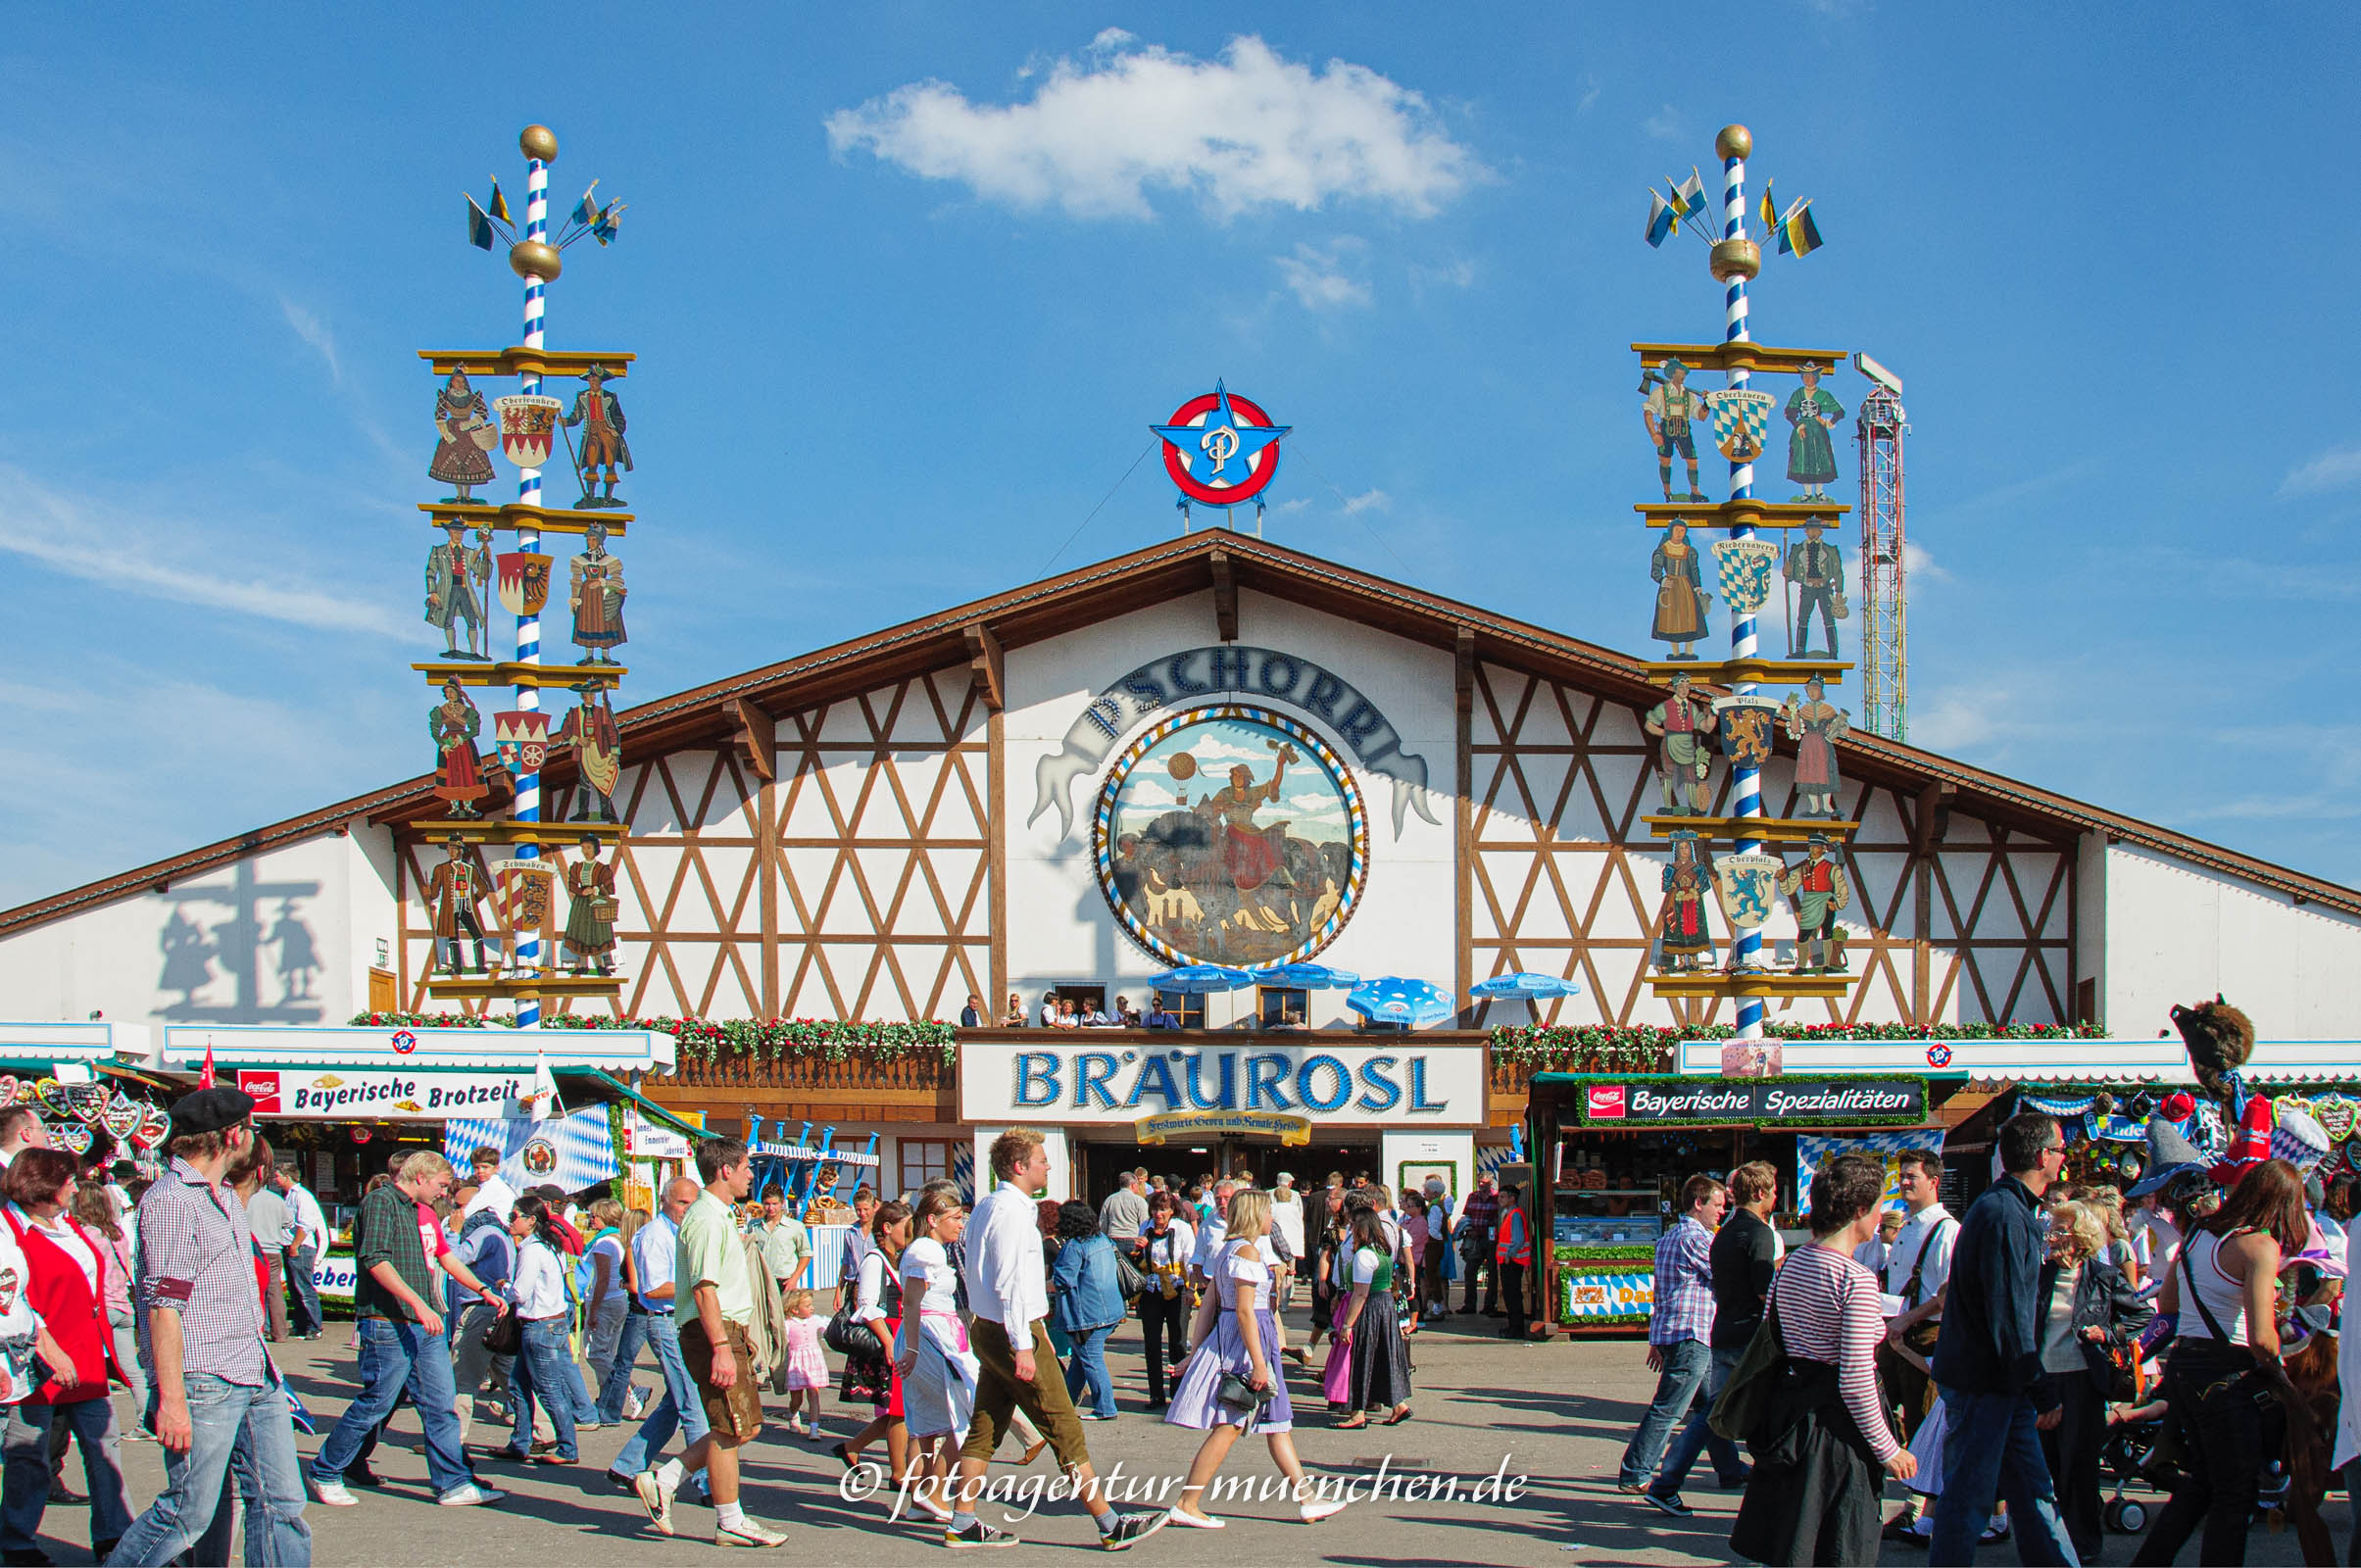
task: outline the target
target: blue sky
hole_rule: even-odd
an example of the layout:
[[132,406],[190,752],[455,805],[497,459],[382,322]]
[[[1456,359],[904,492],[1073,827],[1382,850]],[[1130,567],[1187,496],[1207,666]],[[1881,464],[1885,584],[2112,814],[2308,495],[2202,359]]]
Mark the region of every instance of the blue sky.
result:
[[642,366],[623,387],[634,452],[627,699],[646,699],[1165,537],[1172,511],[1144,430],[1219,376],[1294,424],[1270,526],[1285,543],[1632,652],[1646,648],[1648,540],[1628,508],[1653,491],[1630,341],[1718,336],[1720,302],[1696,242],[1641,243],[1648,182],[1710,163],[1714,128],[1744,120],[1782,197],[1812,196],[1827,248],[1769,266],[1752,298],[1759,340],[1870,351],[1908,382],[1913,741],[2346,883],[2361,883],[2361,728],[2337,641],[2356,607],[2361,437],[2338,393],[2352,350],[2349,77],[2359,24],[2348,8],[1971,9],[1764,0],[1743,7],[1487,7],[1446,31],[1432,7],[1306,5],[1248,13],[1070,5],[410,10],[378,20],[271,6],[219,12],[20,10],[0,47],[0,264],[13,350],[0,384],[0,556],[10,609],[0,702],[0,906],[24,901],[418,771],[427,760],[418,612],[433,386],[415,350],[516,339],[516,280],[464,241],[462,190],[522,186],[516,128],[540,119],[562,136],[553,189],[568,202],[591,177],[632,205],[615,248],[575,247],[550,300],[553,346],[631,348]]

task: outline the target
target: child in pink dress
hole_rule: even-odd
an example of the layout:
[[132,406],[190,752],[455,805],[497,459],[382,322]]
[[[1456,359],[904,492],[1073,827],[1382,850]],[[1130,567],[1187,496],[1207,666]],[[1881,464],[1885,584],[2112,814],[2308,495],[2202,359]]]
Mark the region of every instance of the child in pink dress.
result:
[[[783,1302],[787,1318],[785,1337],[785,1385],[790,1394],[786,1419],[790,1431],[808,1438],[816,1437],[820,1391],[832,1387],[832,1377],[827,1368],[821,1336],[827,1320],[812,1314],[812,1293],[806,1288],[788,1292]],[[808,1405],[810,1417],[799,1413]]]

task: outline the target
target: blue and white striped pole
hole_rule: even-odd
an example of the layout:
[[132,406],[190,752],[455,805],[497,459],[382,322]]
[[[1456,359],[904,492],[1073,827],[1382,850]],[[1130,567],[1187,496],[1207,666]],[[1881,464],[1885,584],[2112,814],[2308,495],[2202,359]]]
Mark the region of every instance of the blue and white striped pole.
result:
[[[1743,125],[1730,125],[1718,133],[1715,146],[1723,161],[1725,187],[1724,247],[1735,253],[1741,247],[1728,243],[1746,239],[1746,159],[1751,149],[1750,133]],[[1717,252],[1715,270],[1725,283],[1725,343],[1750,341],[1746,283],[1760,264],[1758,252],[1750,259]],[[1734,760],[1732,777],[1737,816],[1744,819],[1763,816],[1759,767]],[[1757,622],[1753,612],[1732,614],[1730,654],[1734,660],[1750,660],[1758,655]],[[1737,1004],[1736,1035],[1742,1041],[1762,1038],[1765,1007],[1760,998],[1740,998]],[[1739,971],[1759,965],[1762,943],[1759,928],[1735,934],[1734,958]],[[1751,499],[1753,483],[1752,462],[1733,462],[1730,466],[1730,500]],[[1742,825],[1735,848],[1740,855],[1760,853],[1764,842]],[[1727,371],[1730,390],[1747,390],[1749,373],[1742,368]],[[1733,540],[1753,538],[1753,525],[1739,520],[1729,530]],[[1737,694],[1751,695],[1759,689],[1755,682],[1737,682],[1732,688]]]
[[[548,164],[556,155],[555,136],[544,127],[530,126],[520,136],[520,148],[528,158],[524,237],[528,244],[547,245]],[[546,278],[528,272],[524,277],[522,345],[530,350],[544,347]],[[540,775],[538,769],[518,774],[514,815],[518,822],[540,821]],[[516,616],[516,660],[521,664],[540,663],[540,620],[536,613]],[[538,929],[517,935],[516,952],[518,967],[537,971],[544,963]],[[526,507],[539,507],[543,496],[540,468],[520,470],[518,501]],[[514,1022],[517,1028],[538,1028],[541,1019],[538,996],[524,996],[516,1003]],[[517,550],[527,554],[540,554],[540,529],[521,525],[516,531]],[[519,684],[513,693],[518,710],[538,710],[540,704],[538,688]],[[528,395],[542,392],[543,378],[534,373],[520,378],[520,391]],[[537,844],[523,842],[515,847],[516,858],[525,861],[540,858]]]

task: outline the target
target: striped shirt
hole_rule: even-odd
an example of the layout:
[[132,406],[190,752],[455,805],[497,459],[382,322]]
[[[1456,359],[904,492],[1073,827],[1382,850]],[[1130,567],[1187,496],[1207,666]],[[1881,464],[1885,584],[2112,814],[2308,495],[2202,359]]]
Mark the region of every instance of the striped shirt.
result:
[[1840,1392],[1856,1424],[1881,1463],[1898,1453],[1900,1446],[1888,1426],[1877,1386],[1874,1362],[1876,1348],[1887,1336],[1876,1278],[1848,1255],[1815,1244],[1797,1249],[1774,1279],[1771,1295],[1789,1356],[1838,1367]]
[[241,1386],[258,1387],[270,1381],[263,1339],[263,1308],[256,1282],[252,1238],[244,1206],[227,1190],[211,1183],[186,1160],[174,1156],[166,1174],[144,1194],[137,1207],[137,1334],[142,1359],[153,1377],[155,1364],[150,1330],[152,1313],[160,1307],[174,1311],[180,1319],[183,1374],[210,1374]]
[[1711,1236],[1694,1216],[1685,1214],[1659,1238],[1654,1252],[1653,1300],[1648,1339],[1651,1346],[1668,1346],[1690,1340],[1709,1343],[1716,1311],[1710,1259]]

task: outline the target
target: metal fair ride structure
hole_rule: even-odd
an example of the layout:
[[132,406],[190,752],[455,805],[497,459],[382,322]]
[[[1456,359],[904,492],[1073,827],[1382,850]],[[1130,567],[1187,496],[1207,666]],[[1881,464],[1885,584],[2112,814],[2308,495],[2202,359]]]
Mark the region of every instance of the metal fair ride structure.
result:
[[1886,739],[1907,740],[1907,599],[1904,472],[1904,444],[1908,430],[1899,378],[1861,353],[1854,356],[1854,365],[1874,385],[1859,407],[1856,423],[1862,522],[1861,547],[1864,728]]
[[[1671,442],[1661,444],[1666,499],[1634,506],[1650,527],[1721,527],[1740,557],[1760,531],[1826,526],[1850,510],[1827,500],[1823,491],[1787,503],[1758,498],[1754,463],[1763,452],[1771,399],[1749,387],[1754,375],[1825,372],[1845,360],[1841,351],[1773,347],[1752,341],[1747,285],[1762,270],[1761,246],[1747,232],[1746,166],[1753,144],[1747,127],[1732,123],[1715,136],[1725,183],[1719,238],[1700,223],[1706,201],[1697,177],[1653,200],[1647,239],[1654,246],[1678,226],[1707,242],[1710,273],[1724,290],[1724,338],[1713,344],[1636,343],[1646,389],[1676,362],[1690,369],[1722,371],[1727,389],[1700,395],[1713,412],[1714,434],[1729,463],[1728,500],[1675,499],[1670,478]],[[1761,764],[1769,754],[1766,731],[1760,751],[1731,749],[1727,797],[1712,813],[1681,814],[1671,808],[1645,818],[1658,838],[1689,833],[1707,843],[1729,843],[1735,852],[1716,864],[1717,887],[1734,876],[1725,861],[1760,866],[1783,856],[1764,857],[1765,848],[1824,836],[1839,856],[1858,820],[1765,814]],[[1652,679],[1669,684],[1677,677],[1726,693],[1716,708],[1756,700],[1762,685],[1838,684],[1851,664],[1833,656],[1773,659],[1762,651],[1757,618],[1769,589],[1758,570],[1753,592],[1735,592],[1728,572],[1721,582],[1731,620],[1728,658],[1713,662],[1678,655],[1647,664]],[[1846,972],[1774,973],[1764,962],[1760,921],[1747,925],[1733,921],[1727,962],[1718,970],[1665,970],[1648,978],[1657,996],[1696,1003],[1726,997],[1735,1003],[1737,1039],[1761,1039],[1768,1000],[1843,996],[1855,978]],[[1765,184],[1761,226],[1783,254],[1805,255],[1821,243],[1805,201],[1777,214]]]
[[[595,180],[552,244],[547,185],[559,148],[554,131],[535,123],[518,136],[526,167],[526,204],[521,238],[508,227],[509,212],[496,180],[486,204],[467,199],[470,242],[491,251],[495,234],[511,240],[507,260],[523,284],[522,342],[504,349],[418,351],[438,378],[517,377],[517,394],[499,399],[501,450],[518,469],[517,499],[506,506],[474,501],[464,484],[458,496],[419,505],[435,527],[474,527],[479,540],[513,529],[516,550],[500,557],[500,602],[516,615],[514,659],[495,662],[449,660],[414,663],[435,687],[509,687],[515,710],[494,715],[499,754],[514,784],[508,820],[458,811],[407,826],[429,842],[465,846],[471,866],[481,845],[507,846],[514,858],[487,867],[498,921],[489,936],[509,943],[509,958],[470,977],[460,969],[456,940],[450,975],[437,978],[431,964],[421,987],[427,995],[481,1008],[497,998],[511,1001],[516,1027],[538,1027],[543,998],[615,997],[623,983],[608,954],[570,973],[560,973],[552,931],[556,882],[571,849],[620,849],[624,824],[602,815],[559,825],[542,819],[542,767],[549,752],[572,744],[580,780],[596,752],[610,767],[619,762],[619,745],[613,744],[612,693],[628,671],[598,648],[580,664],[547,666],[541,657],[541,615],[557,564],[543,555],[543,534],[585,537],[598,560],[606,540],[622,538],[633,516],[614,495],[620,410],[603,384],[625,377],[635,357],[626,351],[556,352],[546,349],[546,293],[563,270],[562,251],[586,236],[604,247],[615,239],[622,202],[597,203]],[[584,497],[571,508],[543,506],[543,471],[555,435],[566,434],[587,403],[595,405],[577,462]],[[565,732],[553,740],[540,696],[549,690],[573,691],[579,704]],[[558,400],[543,393],[549,377],[586,381],[576,416],[560,417]],[[593,426],[609,459],[605,497],[593,496]],[[576,785],[577,800],[597,800],[586,780]],[[606,593],[603,581],[578,592]]]

